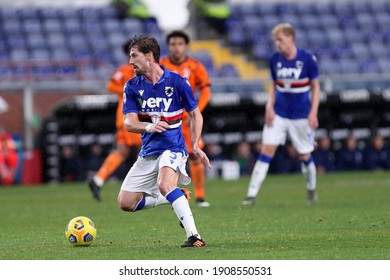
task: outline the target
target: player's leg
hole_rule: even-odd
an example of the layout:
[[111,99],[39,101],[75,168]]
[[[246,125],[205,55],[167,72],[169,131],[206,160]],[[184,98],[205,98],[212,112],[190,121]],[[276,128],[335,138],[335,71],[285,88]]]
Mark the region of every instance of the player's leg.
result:
[[160,193],[157,186],[158,164],[158,159],[155,157],[147,157],[145,158],[139,158],[130,169],[123,182],[118,197],[118,205],[123,210],[133,212],[142,210],[162,205],[169,204],[165,196]]
[[121,165],[128,157],[130,153],[130,146],[128,142],[128,136],[125,130],[118,128],[116,135],[116,145],[115,149],[107,156],[102,165],[94,176],[89,180],[88,184],[94,198],[99,201],[100,199],[100,190],[104,184],[109,178]]
[[199,207],[203,207],[206,208],[210,206],[210,203],[205,200],[205,170],[204,165],[199,158],[192,154],[191,153],[189,157],[190,175],[193,183],[195,195],[196,202]]
[[286,140],[286,126],[283,119],[277,116],[276,115],[273,126],[271,127],[265,125],[263,131],[263,141],[260,155],[252,171],[251,177],[247,193],[247,197],[242,201],[242,205],[247,206],[253,205],[268,172],[270,163],[274,156],[277,148],[279,144],[284,144]]
[[261,153],[252,171],[252,172],[246,198],[242,201],[242,205],[246,206],[250,206],[254,204],[255,199],[265,179],[268,172],[270,163],[272,160],[278,146],[276,145],[263,144],[262,147]]
[[[194,194],[196,202],[199,207],[209,207],[210,203],[205,200],[205,177],[206,177],[204,164],[202,163],[200,159],[195,156],[192,152],[192,146],[190,129],[188,125],[183,124],[182,130],[188,152],[189,152],[189,167],[190,175],[194,188]],[[204,147],[204,143],[202,139],[201,140],[199,146],[201,149]]]
[[170,151],[166,151],[161,156],[159,166],[159,173],[157,183],[160,191],[171,204],[178,218],[186,231],[187,240],[181,247],[200,247],[205,245],[205,243],[202,239],[196,227],[193,215],[186,197],[180,188],[177,187],[178,182],[185,183],[189,183],[189,179],[185,171],[185,165],[186,159],[182,157],[180,153],[171,153]]
[[314,149],[314,131],[310,127],[306,119],[301,120],[295,120],[291,121],[291,125],[289,127],[289,132],[292,142],[294,146],[297,150],[301,161],[301,170],[306,182],[308,203],[311,204],[316,204],[318,201],[316,190],[316,168],[315,163],[313,157],[311,153]]

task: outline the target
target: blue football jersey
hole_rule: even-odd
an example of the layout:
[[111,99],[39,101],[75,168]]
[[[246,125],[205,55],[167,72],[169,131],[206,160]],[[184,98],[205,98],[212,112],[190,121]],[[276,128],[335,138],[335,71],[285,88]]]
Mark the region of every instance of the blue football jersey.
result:
[[138,117],[141,122],[153,122],[157,120],[165,121],[170,125],[170,129],[162,133],[146,133],[142,134],[142,147],[140,152],[140,156],[158,155],[163,153],[166,149],[175,152],[183,152],[187,155],[187,151],[184,139],[182,135],[182,130],[181,126],[184,109],[190,112],[197,108],[197,101],[190,85],[186,79],[179,75],[169,71],[163,67],[164,72],[159,82],[154,85],[146,80],[144,76],[137,76],[127,82],[124,88],[124,95],[123,114],[132,113],[137,113]]
[[311,107],[310,95],[311,89],[311,82],[319,77],[319,72],[317,62],[315,56],[311,53],[303,49],[298,49],[296,58],[292,60],[287,60],[280,51],[272,54],[269,60],[269,65],[272,78],[275,83],[275,113],[284,118],[295,119],[307,118]]

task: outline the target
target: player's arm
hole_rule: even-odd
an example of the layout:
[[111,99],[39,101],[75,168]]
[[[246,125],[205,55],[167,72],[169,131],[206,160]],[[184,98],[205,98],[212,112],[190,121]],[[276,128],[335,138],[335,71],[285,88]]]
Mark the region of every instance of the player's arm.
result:
[[165,131],[170,128],[168,124],[164,121],[160,121],[156,123],[152,124],[153,123],[140,122],[138,118],[138,114],[137,113],[129,112],[131,113],[126,113],[124,116],[124,125],[126,130],[130,132],[142,134],[145,133],[153,133],[155,132],[160,133]]
[[318,110],[320,102],[320,84],[319,79],[314,79],[316,80],[311,81],[311,89],[312,93],[311,100],[311,109],[308,118],[309,124],[313,129],[317,128],[319,124],[318,121]]
[[272,126],[275,116],[274,106],[275,104],[275,88],[276,82],[275,80],[271,90],[271,91],[269,94],[268,100],[266,104],[265,113],[265,121],[267,126]]
[[116,93],[114,94],[122,95],[123,93],[123,85],[116,82],[117,81],[111,80],[107,83],[106,87],[107,91],[111,93]]
[[199,147],[199,143],[201,135],[203,124],[203,118],[200,111],[198,107],[195,108],[195,109],[188,113],[190,118],[191,142],[192,140],[193,153],[200,158],[205,165],[211,169],[211,165],[209,160],[207,156]]
[[106,85],[106,88],[108,92],[117,94],[121,96],[123,93],[123,86],[125,82],[126,82],[124,73],[122,72],[124,71],[123,67],[120,67],[111,77],[111,78]]
[[199,90],[200,95],[199,96],[198,103],[198,107],[200,111],[202,113],[207,106],[209,102],[211,97],[210,80],[206,69],[203,64],[200,64],[197,69],[196,73],[198,81],[197,82]]

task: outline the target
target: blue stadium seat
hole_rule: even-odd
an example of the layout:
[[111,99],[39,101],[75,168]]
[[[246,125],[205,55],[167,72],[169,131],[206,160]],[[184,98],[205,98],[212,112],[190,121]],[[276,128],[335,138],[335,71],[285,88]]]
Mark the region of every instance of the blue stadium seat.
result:
[[6,35],[12,35],[21,33],[22,29],[22,27],[21,22],[16,19],[8,19],[2,23],[2,25],[0,28],[3,31],[0,31]]
[[356,20],[360,28],[364,28],[370,26],[375,26],[375,17],[371,14],[363,12],[361,12],[356,15]]
[[318,19],[318,16],[312,15],[308,15],[300,18],[302,28],[307,29],[318,29],[322,27],[321,23]]
[[227,64],[223,64],[220,66],[219,75],[220,77],[225,78],[236,78],[240,77],[240,75],[235,65],[233,64],[225,63]]
[[41,24],[39,20],[37,19],[28,19],[24,21],[22,21],[22,25],[21,28],[22,30],[25,34],[40,33],[42,32]]
[[383,42],[373,41],[369,43],[369,48],[371,52],[371,56],[376,58],[378,60],[389,58],[390,58],[390,50]]
[[318,15],[318,20],[323,30],[325,30],[329,28],[338,28],[339,26],[339,19],[334,15],[330,13],[322,13]]
[[337,29],[333,28],[335,29],[327,29],[325,32],[326,35],[328,40],[329,44],[333,45],[337,45],[344,42],[345,41],[344,38],[343,33],[341,30]]
[[81,22],[76,18],[70,18],[68,19],[64,19],[63,24],[63,28],[64,32],[70,34],[70,35],[74,33],[75,32],[81,32]]
[[293,14],[298,13],[297,5],[296,3],[284,2],[280,1],[282,2],[275,3],[276,9],[276,14],[280,15],[289,14],[287,13]]
[[255,59],[257,60],[261,60],[266,61],[270,55],[270,54],[272,51],[268,44],[254,44],[252,48],[252,53]]
[[104,6],[98,9],[100,17],[100,18],[104,19],[111,18],[117,18],[118,14],[116,9],[115,7],[111,5],[106,5],[108,6]]
[[74,7],[70,6],[63,6],[65,7],[60,7],[62,8],[58,10],[58,14],[59,18],[60,18],[65,21],[79,20],[79,18],[78,9]]
[[5,23],[10,20],[19,20],[18,8],[13,7],[9,7],[5,6],[0,9],[0,19],[3,19],[3,23]]
[[235,28],[232,28],[228,30],[227,35],[227,40],[230,46],[237,47],[242,47],[242,46],[247,44],[247,38],[245,32],[243,32],[243,29],[239,27]]
[[121,23],[123,31],[127,34],[132,37],[132,36],[137,34],[138,35],[142,33],[143,31],[143,26],[142,22],[138,19],[134,18],[127,18],[123,20],[122,21]]
[[46,36],[47,46],[49,49],[53,49],[62,47],[66,45],[66,39],[64,33],[53,33]]
[[247,31],[249,30],[249,31],[253,30],[257,30],[262,27],[262,19],[257,16],[255,16],[251,15],[253,16],[248,16],[242,19],[242,28]]
[[17,13],[18,13],[20,19],[23,20],[38,20],[39,18],[38,12],[38,8],[25,6],[20,8],[19,8]]
[[50,53],[47,49],[43,48],[37,48],[30,51],[30,53],[29,58],[35,60],[49,60],[51,58],[51,54]]
[[370,6],[370,10],[373,14],[384,13],[389,12],[390,10],[390,6],[386,0],[378,0],[374,1],[369,1],[368,4],[369,8]]
[[23,49],[27,47],[27,41],[25,37],[19,33],[18,34],[10,35],[8,36],[7,41],[7,45],[9,50],[22,49],[23,47]]
[[337,62],[331,60],[325,59],[326,60],[319,61],[319,69],[321,74],[332,74],[339,73],[340,71],[338,63],[335,63]]
[[84,37],[82,33],[77,33],[79,34],[75,34],[68,36],[67,43],[67,47],[71,50],[73,51],[78,50],[86,50],[88,49],[88,45],[85,36]]
[[63,47],[58,47],[54,49],[53,49],[51,53],[51,58],[54,60],[68,60],[72,59],[72,57],[71,53],[67,48]]
[[58,19],[48,19],[42,21],[42,29],[46,34],[55,33],[62,33],[63,31],[62,22]]
[[315,13],[318,15],[329,15],[333,13],[333,8],[331,2],[323,1],[314,1],[313,4],[313,9],[315,10],[314,14]]
[[103,20],[102,25],[104,31],[108,34],[109,34],[112,32],[117,32],[121,30],[122,30],[120,21],[118,19],[112,18],[107,18]]
[[213,68],[214,66],[213,60],[211,54],[206,50],[199,50],[193,53],[192,54],[193,57],[203,63],[206,69]]
[[272,28],[277,24],[280,23],[280,18],[276,15],[266,15],[263,17],[263,21],[264,27],[262,27],[262,30],[269,32],[273,29]]
[[338,45],[333,47],[333,59],[339,60],[348,59],[353,59],[354,57],[354,56],[350,47],[346,45]]
[[38,15],[41,20],[56,19],[61,19],[58,8],[50,7],[41,7],[38,11]]
[[88,19],[81,22],[81,26],[83,31],[88,36],[89,34],[93,35],[98,33],[102,33],[103,31],[102,24],[100,20],[95,19],[91,20]]
[[[358,15],[362,13],[370,12],[371,8],[369,1],[355,0],[350,3],[350,7],[354,12],[354,13]],[[371,1],[374,2],[376,1]]]
[[265,3],[260,3],[256,5],[255,5],[254,9],[256,10],[256,14],[260,16],[272,15],[276,15],[277,13],[277,7],[274,3],[270,2],[263,2]]
[[33,33],[27,35],[27,47],[31,50],[38,48],[45,48],[46,46],[46,41],[44,35],[43,35],[40,33]]
[[45,36],[44,36],[40,33],[33,33],[27,35],[27,46],[29,50],[32,50],[38,48],[45,48],[46,46],[46,41]]
[[339,62],[340,69],[340,73],[345,74],[359,73],[360,69],[360,67],[359,62],[354,59],[345,59]]
[[374,18],[379,29],[383,30],[388,29],[388,26],[390,26],[390,18],[389,13],[381,12],[376,14],[375,14]]
[[88,42],[91,47],[91,50],[94,51],[107,51],[110,47],[110,45],[106,37],[102,36],[93,36],[89,38]]
[[[315,8],[315,3],[314,1],[312,2],[305,2],[301,3],[298,5],[296,5],[296,10],[295,14],[302,16],[311,15],[318,16],[316,6]],[[323,11],[322,11],[321,14],[325,12]]]
[[371,55],[371,53],[369,49],[366,44],[362,43],[355,43],[350,46],[351,50],[353,54],[356,59],[369,59]]
[[13,49],[11,50],[10,51],[10,57],[12,61],[14,61],[27,60],[29,57],[29,55],[26,49]]
[[294,14],[285,14],[281,17],[281,21],[284,22],[289,23],[295,28],[302,28],[304,24],[302,22],[298,15]]
[[349,46],[350,45],[354,43],[360,43],[364,42],[364,38],[361,33],[361,30],[354,28],[347,28],[343,30],[343,34],[345,39]]
[[382,59],[378,61],[378,64],[380,69],[382,73],[390,73],[390,57],[384,59]]
[[143,31],[146,33],[157,33],[161,32],[161,30],[158,24],[156,19],[152,18],[150,18],[143,21]]
[[113,32],[109,33],[107,39],[106,37],[106,41],[108,38],[108,41],[112,48],[113,47],[120,47],[120,50],[122,45],[126,40],[127,40],[133,37],[131,36],[130,35],[127,39],[121,32],[115,31],[117,32]]
[[88,21],[86,20],[91,20],[96,21],[101,19],[100,17],[100,13],[99,8],[91,6],[90,7],[86,6],[84,7],[82,7],[77,10],[77,14],[81,20]]
[[377,61],[373,60],[364,60],[359,63],[360,68],[359,68],[361,73],[367,73],[374,74],[381,73],[381,69],[380,66]]

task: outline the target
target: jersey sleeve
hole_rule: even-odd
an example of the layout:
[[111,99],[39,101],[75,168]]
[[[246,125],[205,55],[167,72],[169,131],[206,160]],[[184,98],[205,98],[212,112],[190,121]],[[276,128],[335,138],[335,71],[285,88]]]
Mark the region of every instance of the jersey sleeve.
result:
[[137,101],[133,92],[133,90],[131,86],[131,81],[133,80],[131,80],[127,82],[124,87],[123,98],[123,107],[122,111],[124,115],[131,112],[136,113],[138,113]]
[[318,66],[317,59],[314,54],[310,53],[308,53],[308,59],[307,57],[309,68],[309,73],[308,73],[310,80],[314,80],[318,78],[319,76],[319,70]]
[[180,91],[183,104],[187,112],[191,112],[192,111],[198,107],[196,98],[192,90],[192,88],[190,84],[186,78],[180,77],[179,81],[180,85]]

